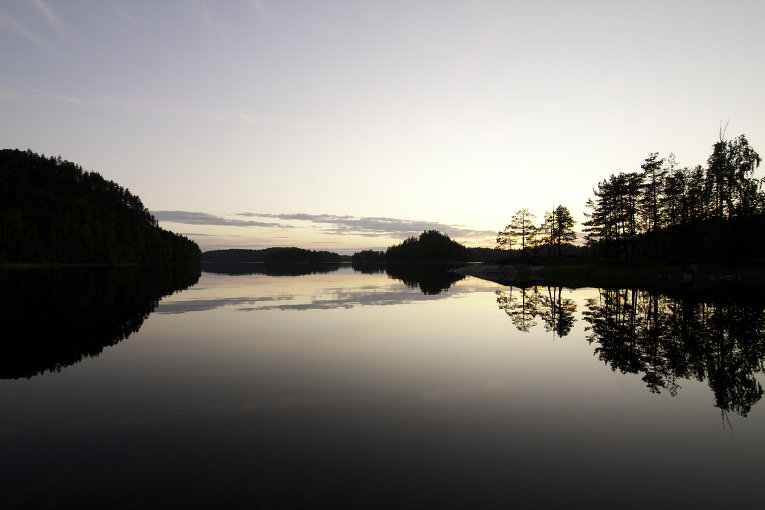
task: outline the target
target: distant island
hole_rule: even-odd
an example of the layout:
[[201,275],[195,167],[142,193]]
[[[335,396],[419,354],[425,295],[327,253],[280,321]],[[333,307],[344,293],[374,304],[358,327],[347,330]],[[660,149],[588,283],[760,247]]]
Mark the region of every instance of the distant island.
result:
[[199,263],[200,254],[198,245],[184,236],[160,228],[158,223],[138,197],[113,181],[107,180],[97,173],[85,171],[79,166],[71,162],[26,151],[6,149],[0,151],[0,263],[80,264],[85,263]]
[[447,235],[435,230],[425,230],[417,237],[410,237],[398,244],[388,247],[385,251],[369,250],[363,250],[355,253],[352,257],[352,263],[359,266],[390,263],[434,263],[477,262],[490,260],[502,254],[498,250],[490,248],[469,248],[452,239]]
[[398,244],[389,247],[386,251],[364,250],[354,253],[352,257],[329,251],[320,251],[291,247],[276,247],[261,249],[226,249],[206,251],[201,256],[202,263],[305,263],[322,264],[351,262],[355,265],[379,264],[387,262],[392,263],[453,262],[482,261],[489,260],[497,255],[497,250],[490,248],[468,248],[453,240],[447,235],[434,230],[425,231],[418,237],[410,237]]
[[273,247],[262,249],[227,249],[207,251],[201,254],[201,262],[206,263],[307,263],[318,264],[348,262],[350,257],[340,255],[334,252],[310,250],[294,247]]

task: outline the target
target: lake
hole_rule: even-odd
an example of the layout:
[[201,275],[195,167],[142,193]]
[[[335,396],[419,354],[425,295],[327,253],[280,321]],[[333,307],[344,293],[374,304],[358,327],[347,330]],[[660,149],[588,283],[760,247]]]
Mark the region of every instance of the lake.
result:
[[761,401],[765,352],[765,307],[761,296],[672,294],[630,289],[515,288],[449,273],[405,268],[357,271],[349,266],[280,268],[257,265],[209,266],[201,272],[187,268],[91,268],[2,270],[4,336],[0,366],[0,451],[3,485],[0,508],[170,507],[329,508],[759,508],[765,496],[765,404]]

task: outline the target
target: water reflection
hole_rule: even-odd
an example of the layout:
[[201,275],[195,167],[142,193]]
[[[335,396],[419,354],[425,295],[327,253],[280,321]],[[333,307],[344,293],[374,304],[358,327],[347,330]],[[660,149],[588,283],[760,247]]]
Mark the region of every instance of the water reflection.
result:
[[[644,290],[601,290],[596,297],[587,298],[582,316],[587,323],[587,341],[595,346],[595,354],[613,369],[625,373],[642,374],[642,379],[652,393],[668,392],[672,396],[677,395],[682,379],[706,380],[715,395],[715,406],[726,412],[731,411],[744,417],[763,396],[763,388],[754,376],[765,368],[765,306],[760,302],[744,302],[735,299],[691,294],[672,296]],[[568,336],[575,322],[576,305],[573,299],[563,297],[561,287],[511,288],[495,291],[498,308],[506,313],[518,331],[528,332],[542,320],[546,331],[558,337]]]
[[344,264],[334,263],[280,263],[262,262],[242,263],[238,262],[224,263],[204,262],[202,265],[202,270],[209,273],[231,275],[257,275],[280,276],[302,276],[314,274],[323,274],[337,271]]
[[[593,348],[607,344],[590,322],[572,320],[592,311],[605,324],[666,308],[663,295],[657,306],[647,298],[611,298],[607,291],[548,288],[509,289],[469,277],[433,296],[385,274],[361,275],[347,265],[332,273],[289,278],[204,273],[195,287],[163,299],[137,334],[96,360],[27,381],[0,381],[0,450],[3,454],[1,507],[88,508],[101,499],[125,507],[163,506],[188,508],[217,506],[398,508],[404,506],[462,508],[589,508],[670,506],[749,508],[762,499],[763,409],[753,408],[747,419],[730,412],[735,434],[721,434],[709,389],[694,380],[684,383],[682,400],[649,396],[640,378],[613,373],[592,356]],[[519,333],[508,316],[495,309],[502,295],[509,309],[538,323],[530,334]],[[14,284],[24,299],[39,299],[40,289]],[[704,352],[694,355],[707,371],[721,364]],[[36,283],[80,284],[51,274]],[[719,345],[741,357],[751,344]],[[545,328],[567,341],[536,341]],[[687,326],[715,339],[712,325]],[[696,307],[712,324],[714,305]],[[68,298],[77,288],[57,292],[56,305]],[[737,304],[723,317],[745,315]],[[602,477],[593,497],[592,472]],[[696,298],[695,302],[729,305],[718,300]],[[96,293],[90,300],[119,299]],[[149,277],[132,276],[139,287]],[[679,303],[676,313],[695,308]],[[29,312],[26,320],[40,321]]]
[[352,267],[356,272],[364,274],[386,274],[391,278],[402,281],[407,287],[420,290],[424,295],[436,295],[449,289],[455,283],[462,280],[466,277],[450,271],[465,264],[458,263],[373,263],[365,262],[363,263],[353,263]]
[[[355,267],[342,266],[328,278],[322,278],[319,272],[310,277],[279,281],[270,279],[257,268],[253,269],[253,264],[245,264],[247,272],[230,275],[219,272],[216,283],[217,288],[235,287],[238,295],[211,296],[208,292],[198,298],[195,291],[187,294],[181,299],[168,299],[159,304],[156,312],[162,314],[177,314],[227,308],[246,312],[265,311],[350,309],[361,306],[388,306],[443,299],[459,294],[466,294],[476,291],[476,286],[452,287],[453,283],[462,280],[464,276],[449,272],[443,265],[402,265],[394,267],[384,267],[379,271],[360,271]],[[203,270],[209,273],[207,264],[203,264]],[[254,278],[240,278],[251,274]]]
[[506,313],[519,331],[527,332],[538,323],[534,320],[538,318],[543,321],[545,330],[560,338],[567,336],[570,332],[575,321],[574,315],[577,309],[576,305],[572,299],[563,297],[562,287],[549,287],[513,288],[495,291],[497,298],[498,307]]
[[436,295],[447,290],[455,283],[465,278],[466,276],[448,271],[460,265],[446,264],[403,264],[401,263],[393,264],[388,263],[385,269],[388,276],[403,281],[409,288],[418,289],[424,294],[429,295]]
[[147,266],[47,269],[21,269],[0,271],[0,303],[4,318],[2,339],[0,343],[0,378],[27,378],[49,371],[58,371],[87,357],[97,356],[106,346],[115,345],[140,329],[144,321],[157,305],[162,297],[193,285],[199,280],[200,267],[191,265],[166,265],[162,266]]
[[383,262],[365,262],[361,263],[357,262],[352,262],[352,267],[354,271],[359,273],[366,274],[381,274],[386,273],[386,264]]
[[674,297],[642,290],[600,290],[597,297],[588,299],[584,319],[589,325],[588,342],[596,345],[595,354],[615,370],[625,373],[643,374],[643,379],[650,391],[658,393],[664,390],[675,396],[680,388],[679,379],[706,380],[715,395],[715,405],[724,412],[732,411],[745,417],[763,394],[763,388],[754,375],[763,371],[765,356],[765,315],[762,303],[714,302],[691,296]]

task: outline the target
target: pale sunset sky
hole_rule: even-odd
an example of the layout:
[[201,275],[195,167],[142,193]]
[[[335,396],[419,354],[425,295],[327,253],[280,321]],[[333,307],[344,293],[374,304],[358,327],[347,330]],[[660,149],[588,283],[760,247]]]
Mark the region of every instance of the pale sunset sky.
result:
[[227,247],[295,246],[348,253],[365,248],[380,249],[432,227],[470,246],[493,246],[495,235],[519,208],[528,208],[540,218],[553,203],[567,206],[579,223],[596,183],[619,171],[637,171],[649,152],[674,153],[680,166],[704,165],[723,124],[729,139],[744,133],[758,153],[765,156],[765,1],[491,1],[47,0],[0,0],[0,146],[61,156],[120,184],[139,196],[165,228],[188,235],[205,250]]

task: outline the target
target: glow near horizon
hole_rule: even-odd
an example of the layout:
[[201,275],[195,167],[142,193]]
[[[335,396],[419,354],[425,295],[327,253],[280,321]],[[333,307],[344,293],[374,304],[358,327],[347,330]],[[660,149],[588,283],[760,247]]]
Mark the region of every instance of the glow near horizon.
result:
[[[487,245],[518,208],[528,208],[540,218],[553,203],[567,205],[579,222],[593,186],[613,172],[636,171],[649,152],[675,153],[681,166],[705,164],[721,123],[729,122],[728,137],[743,134],[765,156],[764,100],[765,72],[760,63],[765,41],[759,22],[765,18],[763,2],[398,2],[60,2],[35,0],[0,4],[0,101],[2,146],[62,156],[129,188],[153,211],[195,212],[242,220],[238,213],[351,217],[361,221],[378,218],[460,227],[456,238],[470,245]],[[272,221],[291,228],[169,222],[161,225],[189,235],[203,247],[292,245],[341,251],[386,246],[406,236],[395,232],[343,230],[307,220]]]

